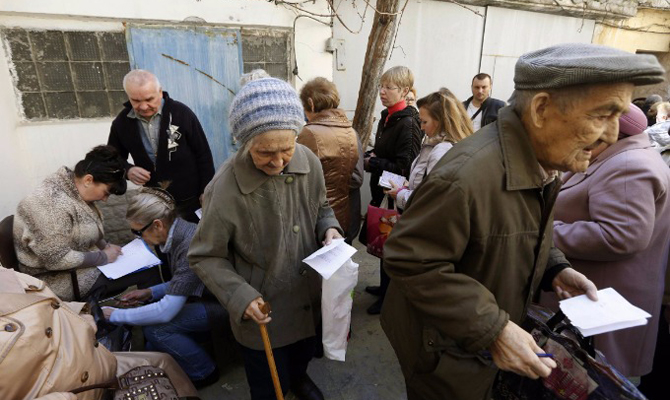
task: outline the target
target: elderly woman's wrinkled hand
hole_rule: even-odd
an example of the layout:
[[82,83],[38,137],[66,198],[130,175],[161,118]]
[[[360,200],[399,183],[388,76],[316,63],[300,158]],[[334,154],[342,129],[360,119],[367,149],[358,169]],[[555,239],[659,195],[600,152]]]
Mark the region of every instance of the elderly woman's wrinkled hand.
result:
[[333,228],[329,228],[325,233],[324,241],[321,243],[325,246],[331,244],[332,240],[335,239],[339,238],[339,239],[343,238],[337,229]]
[[113,262],[118,258],[118,256],[122,254],[122,248],[119,246],[111,244],[108,244],[102,251],[106,254],[108,263],[112,263]]
[[251,319],[255,322],[260,325],[270,323],[271,319],[268,314],[263,313],[260,308],[265,302],[263,301],[262,297],[258,297],[251,302],[245,311],[242,319]]

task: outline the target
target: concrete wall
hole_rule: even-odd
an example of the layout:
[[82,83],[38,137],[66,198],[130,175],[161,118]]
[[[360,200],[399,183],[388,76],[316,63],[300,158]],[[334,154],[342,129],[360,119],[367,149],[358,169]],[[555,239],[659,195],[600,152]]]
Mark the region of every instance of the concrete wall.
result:
[[655,85],[636,88],[634,97],[645,97],[650,94],[660,94],[666,99],[670,98],[670,10],[640,9],[635,17],[621,21],[610,21],[606,20],[597,24],[594,34],[593,42],[614,47],[631,52],[649,52],[655,54],[667,71],[666,82]]
[[[442,1],[410,0],[401,22],[392,56],[386,64],[385,70],[396,65],[407,65],[414,73],[419,98],[445,86],[464,100],[471,95],[470,86],[472,77],[479,72],[487,72],[495,77],[492,96],[506,100],[513,90],[513,67],[518,57],[525,52],[565,42],[591,42],[594,28],[593,20],[492,7],[482,7],[470,6],[471,11],[454,4]],[[333,38],[344,40],[346,70],[334,68],[333,77],[342,97],[342,106],[352,118],[356,104],[367,40],[367,34],[372,24],[372,15],[368,10],[362,32],[358,34],[352,34],[336,21],[333,30]],[[339,9],[345,22],[353,28],[359,28],[361,8],[352,8],[350,3],[342,0]],[[378,103],[376,113],[382,112],[382,105]]]
[[[471,95],[471,79],[477,72],[487,72],[494,77],[492,96],[505,100],[511,95],[513,88],[513,68],[518,57],[525,52],[568,41],[590,43],[595,25],[593,20],[499,8],[469,6],[470,10],[445,1],[410,0],[401,21],[392,55],[384,69],[397,65],[407,65],[414,73],[419,98],[445,85],[463,101]],[[372,13],[368,10],[361,33],[353,34],[336,21],[333,30],[333,37],[337,40],[344,40],[345,70],[334,67],[333,77],[342,97],[341,107],[353,118],[361,79],[362,69],[369,31],[372,24]],[[336,4],[345,24],[354,30],[359,29],[364,6],[353,8],[350,2],[342,0]],[[364,209],[370,197],[366,182],[362,191]],[[378,118],[383,107],[378,101],[374,118]]]
[[492,92],[492,96],[507,102],[514,89],[513,79],[514,75],[514,67],[519,56],[530,51],[536,50],[562,43],[591,43],[594,27],[594,21],[592,20],[502,8],[487,7],[486,23],[484,44],[482,50],[481,71],[489,73],[493,78],[494,83]]
[[[478,72],[484,23],[484,18],[454,4],[438,1],[410,0],[401,21],[392,55],[386,64],[385,69],[398,65],[405,65],[413,71],[415,78],[415,86],[420,98],[443,86],[449,87],[458,97],[467,97],[470,91],[469,82],[472,76]],[[369,32],[373,22],[373,13],[368,9],[363,27],[360,34],[352,34],[336,21],[333,30],[333,38],[344,41],[346,61],[346,70],[334,69],[333,78],[342,98],[341,105],[352,119],[362,75],[367,72],[362,70]],[[354,9],[347,0],[341,0],[336,5],[346,24],[356,30],[361,26],[359,14],[364,12],[363,4]],[[375,114],[376,119],[383,107],[378,101]],[[486,10],[482,7],[470,7],[483,15]]]
[[[296,13],[286,6],[277,6],[273,3],[261,0],[182,0],[167,3],[159,0],[147,0],[140,2],[132,0],[33,0],[0,2],[0,27],[18,27],[39,29],[124,31],[124,22],[188,23],[183,20],[203,20],[210,24],[225,26],[249,26],[293,28]],[[112,118],[42,122],[38,123],[25,121],[19,113],[18,101],[10,72],[11,64],[5,50],[0,47],[0,158],[3,167],[0,171],[3,192],[0,196],[0,217],[14,213],[17,203],[43,179],[62,165],[73,166],[89,150],[95,145],[106,142]],[[317,76],[332,78],[332,55],[324,50],[326,41],[331,35],[330,27],[307,18],[300,18],[295,23],[295,47],[300,79],[294,80],[298,87],[305,81]],[[328,13],[324,1],[316,5],[306,4],[302,6],[318,13]]]

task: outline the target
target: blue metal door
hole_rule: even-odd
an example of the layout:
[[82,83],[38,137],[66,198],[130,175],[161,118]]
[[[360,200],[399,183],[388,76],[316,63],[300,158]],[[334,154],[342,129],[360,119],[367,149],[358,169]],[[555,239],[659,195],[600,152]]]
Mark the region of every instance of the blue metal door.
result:
[[239,78],[243,70],[240,35],[239,30],[209,27],[193,27],[130,25],[127,31],[127,40],[131,67],[149,70],[157,75],[164,90],[169,92],[171,97],[189,106],[198,117],[207,136],[214,160],[215,168],[219,167],[234,150],[228,124],[228,111],[233,98],[239,87]]

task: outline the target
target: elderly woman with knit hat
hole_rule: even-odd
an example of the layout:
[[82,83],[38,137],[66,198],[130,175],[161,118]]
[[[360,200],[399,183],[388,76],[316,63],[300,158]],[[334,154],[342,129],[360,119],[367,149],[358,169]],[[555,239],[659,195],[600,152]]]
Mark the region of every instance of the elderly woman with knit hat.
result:
[[595,336],[595,345],[618,370],[628,377],[639,377],[651,371],[663,293],[664,275],[670,240],[670,171],[643,132],[647,123],[645,114],[632,103],[628,112],[620,117],[619,140],[610,146],[603,143],[592,151],[592,161],[584,173],[567,172],[563,177],[563,184],[555,206],[554,243],[567,257],[573,267],[590,279],[600,288],[612,287],[632,303],[653,315],[647,325]]
[[[243,147],[221,167],[205,191],[202,218],[191,244],[188,256],[191,267],[228,311],[234,336],[241,345],[252,400],[276,398],[258,325],[267,324],[283,392],[290,390],[301,400],[322,399],[322,394],[305,372],[316,347],[316,328],[320,323],[320,276],[300,261],[334,238],[340,238],[342,231],[328,202],[320,160],[309,150],[295,141],[303,122],[303,108],[295,90],[285,82],[274,78],[263,78],[250,81],[241,88],[232,103],[229,117],[232,133]],[[267,301],[273,307],[271,316],[262,312],[261,307]]]

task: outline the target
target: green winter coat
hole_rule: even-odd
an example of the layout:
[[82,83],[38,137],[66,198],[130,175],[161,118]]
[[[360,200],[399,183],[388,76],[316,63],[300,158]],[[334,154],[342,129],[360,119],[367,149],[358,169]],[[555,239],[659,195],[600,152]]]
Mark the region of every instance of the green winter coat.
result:
[[296,144],[295,152],[283,175],[269,176],[255,167],[248,153],[239,152],[222,166],[206,189],[204,195],[202,218],[191,244],[188,255],[191,267],[230,314],[232,330],[237,341],[244,346],[256,350],[263,350],[263,345],[258,325],[254,321],[241,319],[251,301],[260,296],[272,306],[272,320],[267,326],[273,347],[282,347],[315,335],[315,325],[319,323],[321,283],[319,274],[300,261],[321,247],[327,228],[336,228],[341,230],[332,210],[328,204],[323,174],[318,158],[306,147]]
[[561,184],[557,178],[546,184],[528,137],[517,115],[508,107],[500,111],[498,121],[485,127],[469,138],[460,142],[442,158],[412,196],[406,209],[385,245],[384,267],[392,279],[382,311],[382,326],[398,356],[406,381],[410,398],[476,400],[487,399],[497,370],[484,353],[509,320],[520,323],[531,300],[541,284],[548,289],[554,275],[569,264],[561,252],[552,246],[553,206]]

